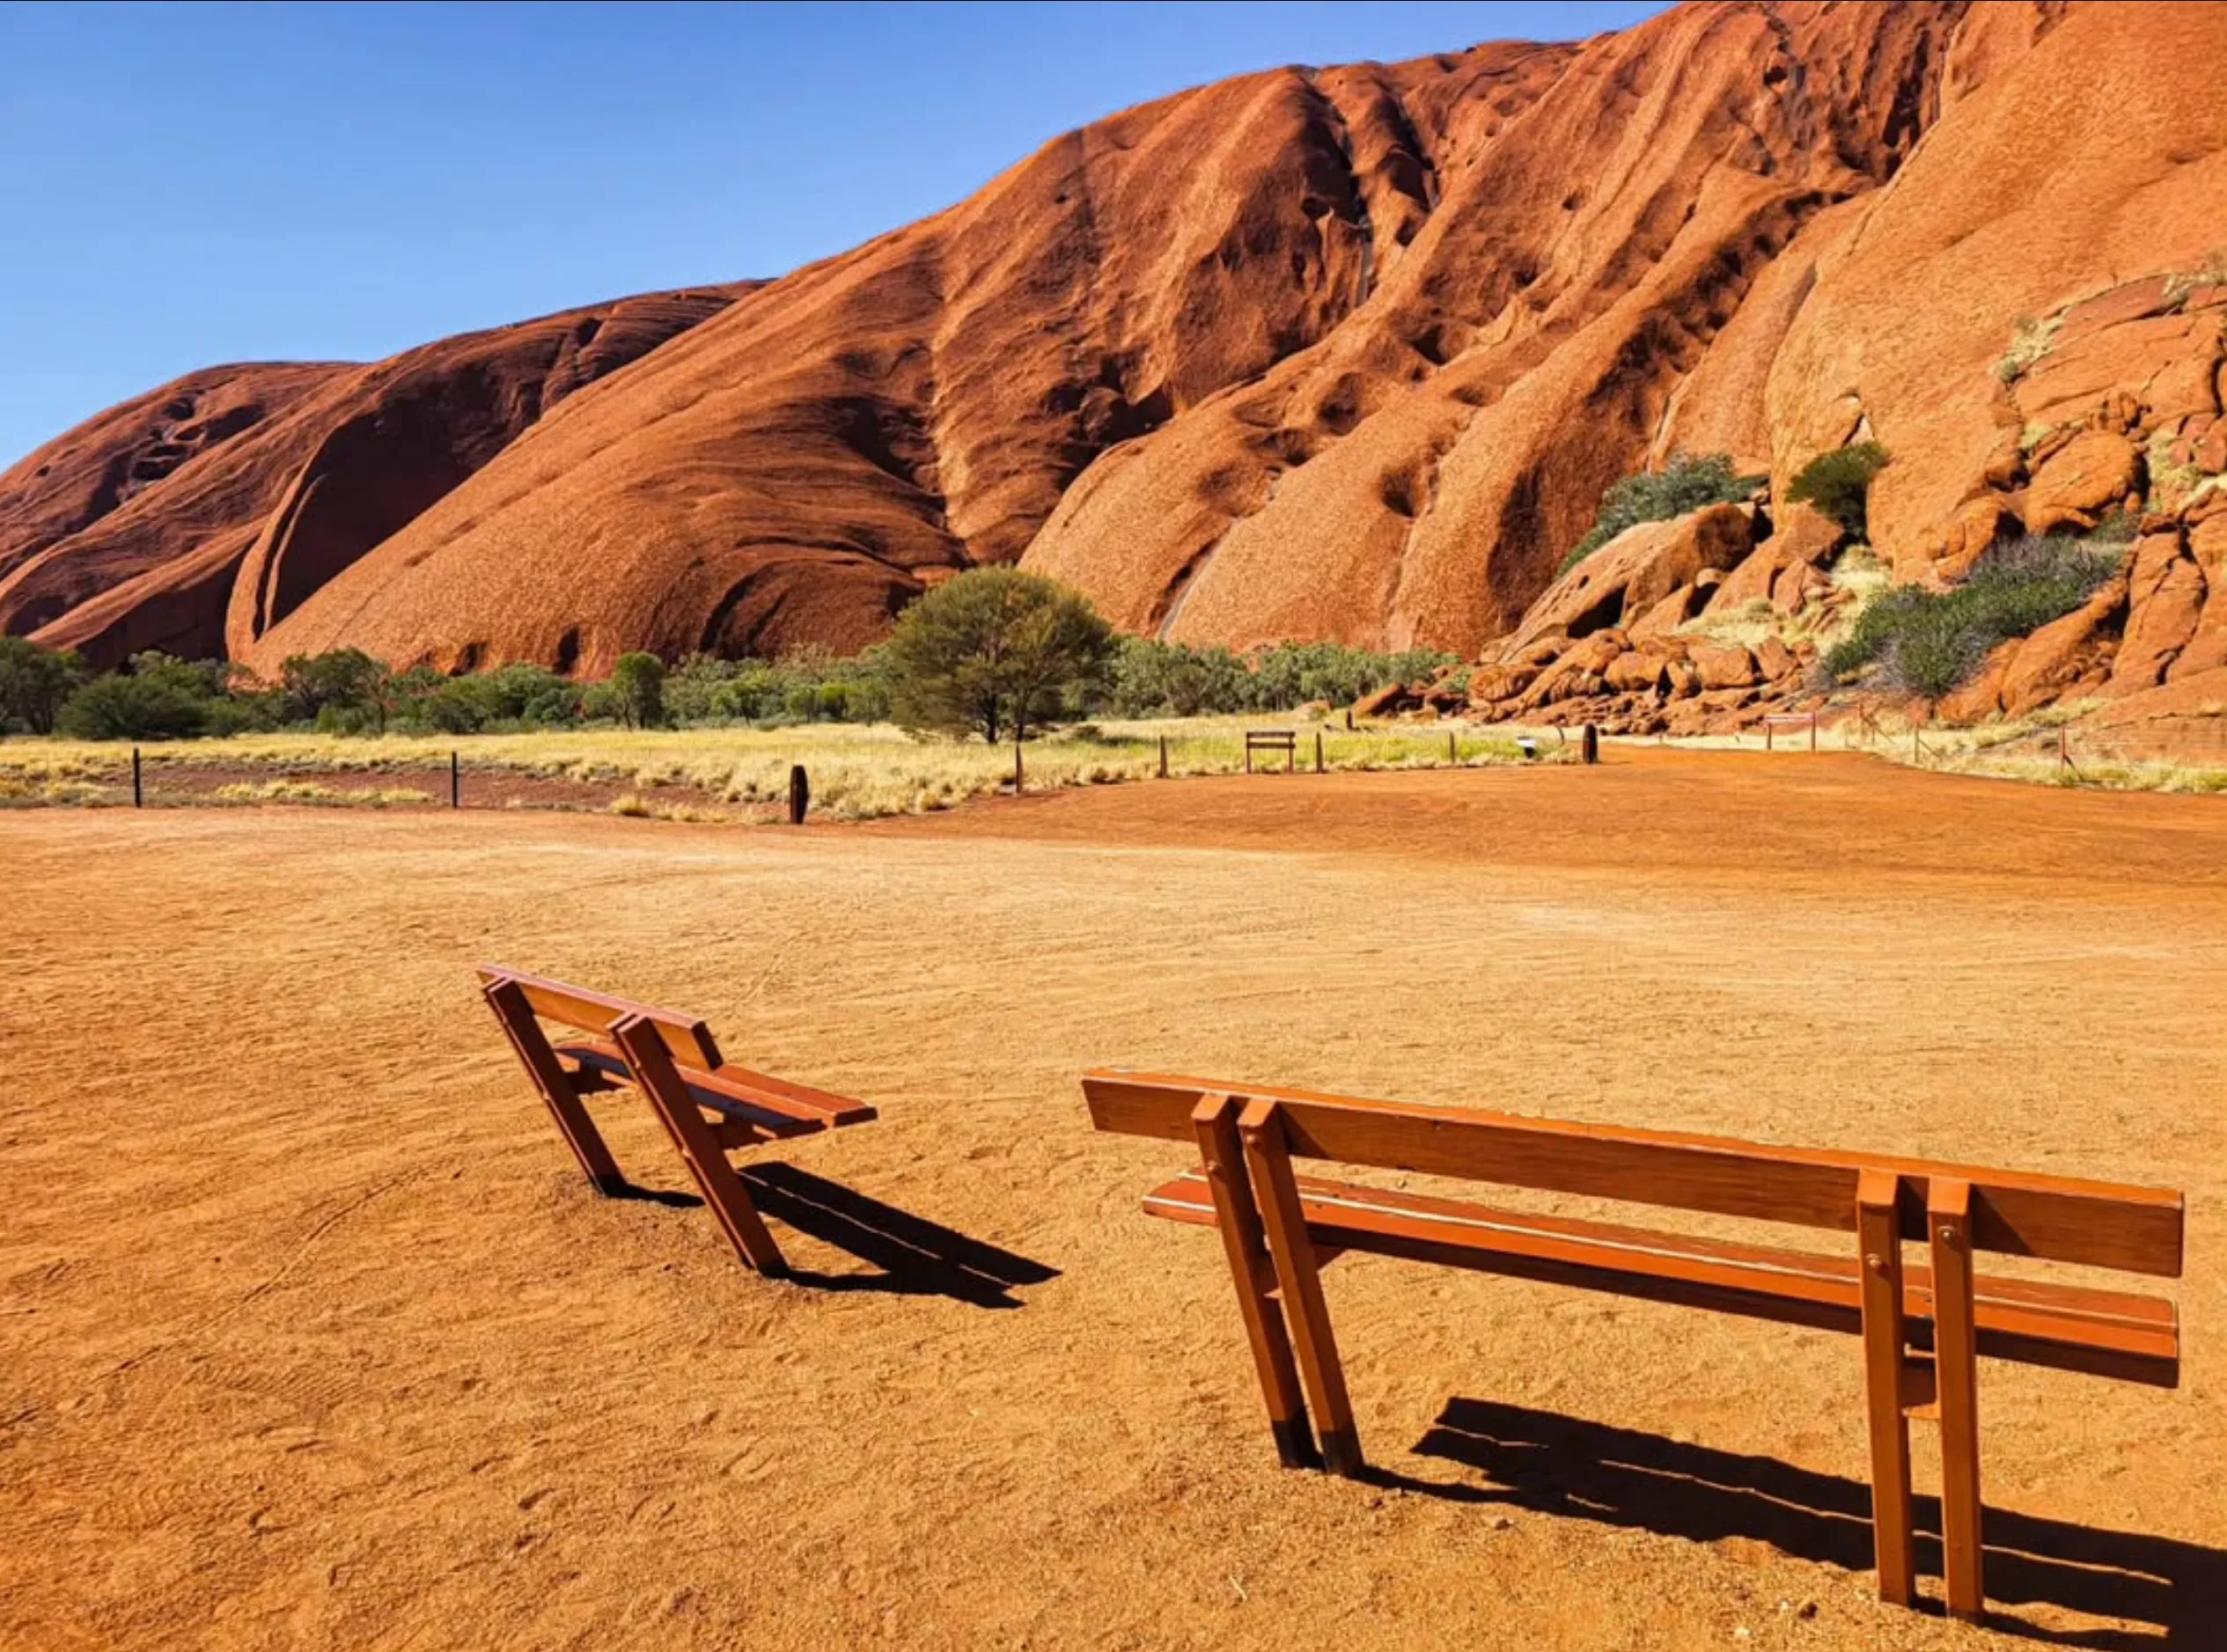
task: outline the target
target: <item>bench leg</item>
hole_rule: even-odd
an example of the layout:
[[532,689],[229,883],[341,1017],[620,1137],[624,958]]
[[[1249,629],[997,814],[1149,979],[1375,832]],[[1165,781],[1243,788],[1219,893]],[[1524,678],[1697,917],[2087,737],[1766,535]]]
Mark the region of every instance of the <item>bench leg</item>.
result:
[[586,1178],[602,1194],[614,1193],[625,1185],[614,1159],[535,1017],[523,989],[513,980],[498,980],[484,988],[482,994]]
[[1969,1183],[1937,1177],[1929,1182],[1928,1206],[1943,1465],[1944,1575],[1948,1609],[1954,1617],[1976,1622],[1984,1611],[1983,1561],[1977,1405],[1977,1380]]
[[1862,1322],[1871,1469],[1875,1548],[1881,1599],[1907,1606],[1915,1599],[1915,1559],[1909,1441],[1902,1391],[1907,1347],[1898,1199],[1900,1179],[1888,1172],[1866,1171],[1859,1180],[1857,1222],[1862,1276]]
[[653,1024],[643,1017],[630,1015],[610,1029],[637,1084],[659,1119],[725,1236],[746,1263],[765,1277],[783,1277],[788,1272],[785,1261],[674,1065],[664,1042]]
[[1308,1398],[1318,1421],[1322,1454],[1331,1471],[1350,1478],[1360,1474],[1363,1459],[1320,1284],[1316,1256],[1306,1231],[1278,1104],[1270,1098],[1250,1100],[1238,1121],[1244,1152],[1277,1274],[1283,1302],[1297,1339],[1298,1360]]
[[1275,1275],[1246,1168],[1238,1125],[1238,1104],[1226,1093],[1204,1095],[1191,1115],[1224,1246],[1281,1464],[1290,1468],[1319,1466],[1290,1342],[1282,1311],[1274,1299]]

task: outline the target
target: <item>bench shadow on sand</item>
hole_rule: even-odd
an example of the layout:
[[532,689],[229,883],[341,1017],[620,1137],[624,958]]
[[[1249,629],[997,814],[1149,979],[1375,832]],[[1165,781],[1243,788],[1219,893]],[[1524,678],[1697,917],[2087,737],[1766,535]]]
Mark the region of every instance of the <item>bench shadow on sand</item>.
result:
[[[1493,1487],[1451,1486],[1373,1470],[1372,1478],[1417,1493],[1518,1508],[1701,1541],[1738,1537],[1767,1543],[1791,1555],[1864,1573],[1873,1565],[1868,1483],[1635,1431],[1478,1399],[1452,1399],[1415,1450],[1486,1474]],[[2227,1623],[2227,1552],[2174,1540],[2060,1522],[1988,1508],[1984,1524],[1989,1629],[2047,1643],[2113,1652],[2165,1647],[2215,1647]],[[2047,1627],[2019,1619],[2016,1608],[2034,1603],[2155,1626],[2153,1630]],[[1941,1561],[1938,1498],[1920,1496],[1916,1501],[1919,1574],[1937,1594]]]
[[831,1274],[796,1269],[790,1281],[828,1291],[870,1290],[905,1295],[941,1295],[986,1309],[1017,1309],[1023,1305],[1012,1290],[1059,1277],[1054,1267],[970,1237],[788,1164],[776,1162],[755,1164],[739,1172],[760,1213],[866,1261],[881,1271],[873,1274]]
[[[788,1282],[829,1292],[872,1291],[900,1295],[940,1295],[985,1309],[1011,1310],[1024,1305],[1012,1290],[1059,1277],[1059,1269],[970,1237],[785,1164],[772,1161],[737,1171],[759,1212],[879,1268],[875,1274],[834,1274],[793,1268],[784,1276]],[[674,1208],[701,1208],[704,1200],[697,1193],[623,1183],[608,1196]]]

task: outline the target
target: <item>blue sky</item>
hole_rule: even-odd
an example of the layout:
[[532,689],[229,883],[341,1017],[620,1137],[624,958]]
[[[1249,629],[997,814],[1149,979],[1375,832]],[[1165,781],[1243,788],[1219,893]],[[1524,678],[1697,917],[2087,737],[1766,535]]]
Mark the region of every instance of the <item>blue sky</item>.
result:
[[1625,26],[1662,8],[1654,3],[1492,4],[89,6],[0,3],[0,467],[99,409],[198,366],[238,360],[375,358],[440,336],[629,292],[785,271],[952,203],[1057,134],[1118,109],[1203,82],[1279,64],[1398,59],[1500,38],[1568,39]]

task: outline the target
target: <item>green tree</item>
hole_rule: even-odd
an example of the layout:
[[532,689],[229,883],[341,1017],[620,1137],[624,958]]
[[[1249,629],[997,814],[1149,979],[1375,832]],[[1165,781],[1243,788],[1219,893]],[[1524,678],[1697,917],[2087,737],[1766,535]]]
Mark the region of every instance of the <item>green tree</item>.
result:
[[1003,566],[971,569],[930,591],[902,613],[886,650],[893,714],[908,728],[959,733],[979,731],[993,744],[1009,729],[1017,742],[1025,738],[1030,725],[1056,719],[1068,696],[1099,683],[1115,649],[1114,630],[1084,598],[1044,577]]
[[52,651],[20,637],[0,637],[0,731],[19,729],[39,735],[52,733],[66,701],[85,683],[88,672],[83,658],[75,650]]
[[621,655],[616,662],[611,680],[622,719],[628,728],[648,728],[661,725],[665,720],[663,701],[665,666],[655,654],[636,651]]
[[298,655],[286,658],[281,664],[280,683],[290,718],[314,722],[327,707],[369,710],[375,716],[379,731],[383,733],[393,699],[386,690],[393,674],[387,665],[360,650],[349,648],[311,656]]

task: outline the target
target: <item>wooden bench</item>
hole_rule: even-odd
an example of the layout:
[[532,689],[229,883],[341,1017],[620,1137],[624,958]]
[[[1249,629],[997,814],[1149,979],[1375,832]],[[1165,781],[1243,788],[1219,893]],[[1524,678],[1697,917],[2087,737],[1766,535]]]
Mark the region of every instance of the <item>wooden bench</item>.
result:
[[[1942,1430],[1944,1579],[1949,1610],[1975,1619],[1983,1607],[1976,1355],[2169,1387],[2178,1384],[2180,1341],[2173,1303],[2150,1296],[1975,1274],[1974,1252],[1987,1252],[2161,1277],[2182,1273],[2183,1200],[2170,1191],[1868,1155],[1783,1149],[1718,1138],[1553,1122],[1490,1112],[1407,1105],[1192,1078],[1099,1069],[1083,1084],[1098,1129],[1195,1143],[1202,1163],[1145,1195],[1148,1213],[1219,1229],[1282,1461],[1357,1474],[1363,1462],[1319,1280],[1319,1267],[1343,1251],[1365,1251],[1846,1333],[1860,1337],[1871,1445],[1875,1546],[1882,1598],[1907,1605],[1915,1592],[1908,1419],[1937,1419]],[[1323,1160],[1840,1231],[1856,1238],[1842,1254],[1818,1254],[1522,1213],[1297,1175],[1294,1159]],[[1930,1266],[1904,1266],[1905,1241],[1925,1244]],[[1308,1421],[1310,1405],[1319,1427],[1319,1458]]]
[[[866,1104],[728,1065],[702,1019],[496,966],[480,966],[482,995],[590,1183],[607,1195],[627,1186],[581,1098],[588,1093],[629,1085],[639,1090],[660,1121],[726,1237],[746,1264],[768,1278],[786,1274],[786,1263],[728,1159],[728,1150],[869,1121],[878,1114]],[[546,1020],[590,1034],[584,1039],[553,1046],[540,1024]]]
[[1253,774],[1253,757],[1256,751],[1270,753],[1281,753],[1284,756],[1287,774],[1296,772],[1297,749],[1297,732],[1292,731],[1267,731],[1251,730],[1246,731],[1244,738],[1245,773]]

